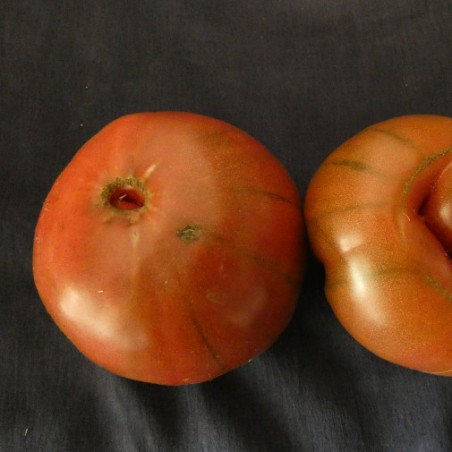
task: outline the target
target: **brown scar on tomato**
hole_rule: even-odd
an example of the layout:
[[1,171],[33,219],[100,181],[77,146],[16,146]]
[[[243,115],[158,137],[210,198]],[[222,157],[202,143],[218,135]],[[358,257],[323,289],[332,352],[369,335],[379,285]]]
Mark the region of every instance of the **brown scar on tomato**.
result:
[[435,161],[452,153],[452,147],[448,147],[432,155],[425,157],[421,163],[416,169],[412,176],[405,182],[403,190],[403,197],[405,198],[408,194],[411,188],[416,180],[423,171],[431,164]]
[[382,134],[392,138],[402,143],[416,151],[420,154],[422,154],[422,151],[414,142],[404,135],[396,132],[396,131],[391,129],[387,129],[379,127],[372,126],[364,130],[367,132],[373,132]]
[[191,242],[199,240],[201,236],[202,232],[202,227],[199,225],[196,224],[192,225],[188,225],[181,229],[176,232],[176,236],[180,238],[183,241],[187,242]]
[[332,159],[329,164],[340,167],[348,168],[358,172],[362,172],[377,177],[386,178],[386,175],[378,171],[370,165],[363,162],[357,160],[347,159]]
[[280,194],[269,191],[259,189],[255,189],[250,187],[243,187],[235,190],[238,192],[245,193],[253,195],[262,196],[265,198],[274,200],[284,202],[300,210],[300,204],[295,202]]

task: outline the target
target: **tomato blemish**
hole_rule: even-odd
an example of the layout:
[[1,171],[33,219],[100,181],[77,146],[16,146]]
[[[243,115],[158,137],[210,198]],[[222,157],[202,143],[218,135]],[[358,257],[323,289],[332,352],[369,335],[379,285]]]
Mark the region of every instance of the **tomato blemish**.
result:
[[177,231],[176,234],[181,240],[188,242],[199,240],[201,236],[202,229],[200,225],[188,225],[183,228]]

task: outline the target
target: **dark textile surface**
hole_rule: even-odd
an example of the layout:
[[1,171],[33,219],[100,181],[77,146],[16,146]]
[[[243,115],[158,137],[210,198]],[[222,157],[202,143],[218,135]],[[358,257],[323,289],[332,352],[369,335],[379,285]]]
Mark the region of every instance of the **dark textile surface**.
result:
[[172,388],[129,381],[106,372],[84,358],[59,331],[43,308],[33,284],[31,258],[34,227],[45,196],[56,176],[88,138],[117,116],[136,111],[179,110],[202,113],[231,122],[259,139],[285,164],[302,193],[322,160],[345,139],[374,122],[407,113],[432,113],[452,116],[452,4],[447,0],[238,0],[47,1],[2,0],[0,4],[0,377],[0,451],[14,451],[226,451],[419,451],[444,452],[452,450],[452,380],[423,374],[384,362],[358,345],[337,322],[323,295],[324,274],[321,265],[312,257],[294,318],[276,344],[252,363],[206,384]]

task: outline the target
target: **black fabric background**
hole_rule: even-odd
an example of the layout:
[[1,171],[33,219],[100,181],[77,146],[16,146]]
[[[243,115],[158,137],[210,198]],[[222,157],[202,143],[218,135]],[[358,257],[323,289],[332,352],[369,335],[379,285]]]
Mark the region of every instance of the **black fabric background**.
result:
[[321,265],[312,258],[294,319],[275,345],[253,362],[208,384],[171,388],[129,381],[103,371],[80,355],[55,326],[39,301],[32,279],[31,257],[34,228],[43,200],[59,172],[88,138],[117,116],[136,111],[181,110],[206,114],[231,122],[259,139],[285,164],[302,193],[322,160],[345,139],[372,123],[405,113],[433,113],[452,116],[452,6],[448,0],[230,0],[90,1],[2,0],[0,7],[0,377],[0,451],[191,451],[224,452],[261,451],[419,451],[444,452],[452,450],[452,383],[450,379],[421,374],[382,361],[359,346],[336,321],[323,294],[324,275]]

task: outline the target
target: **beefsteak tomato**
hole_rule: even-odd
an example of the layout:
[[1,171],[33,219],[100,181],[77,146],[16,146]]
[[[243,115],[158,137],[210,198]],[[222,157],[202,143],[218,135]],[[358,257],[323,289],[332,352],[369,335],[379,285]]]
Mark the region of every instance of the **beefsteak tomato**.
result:
[[271,345],[289,322],[298,296],[304,260],[303,225],[299,193],[286,171],[264,146],[244,132],[222,121],[196,114],[176,112],[129,114],[112,122],[86,143],[57,178],[44,203],[35,231],[33,269],[37,289],[48,312],[62,331],[84,355],[107,370],[130,379],[169,385],[196,383],[212,379],[245,363]]
[[452,118],[438,116],[414,115],[395,118],[369,127],[346,142],[328,157],[313,178],[308,188],[305,205],[306,222],[312,247],[326,268],[326,295],[338,319],[354,338],[377,355],[391,362],[417,370],[434,374],[452,376],[452,224]]

